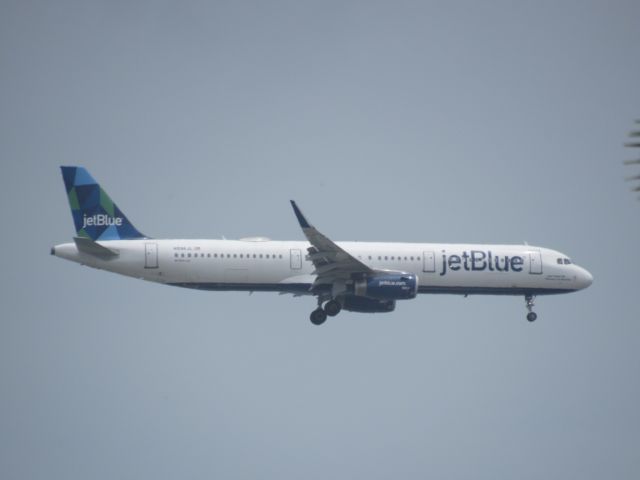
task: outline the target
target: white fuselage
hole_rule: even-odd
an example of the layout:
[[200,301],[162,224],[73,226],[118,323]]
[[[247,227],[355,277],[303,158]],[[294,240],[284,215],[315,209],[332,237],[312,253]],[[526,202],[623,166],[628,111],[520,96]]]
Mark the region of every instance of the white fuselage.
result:
[[[160,283],[185,287],[212,290],[271,291],[306,294],[316,278],[313,265],[307,257],[308,241],[275,241],[258,239],[238,240],[168,240],[142,239],[137,240],[111,240],[97,243],[116,252],[116,256],[106,259],[79,250],[74,243],[58,245],[51,251],[56,256],[92,267]],[[591,285],[592,277],[586,270],[570,262],[566,256],[554,250],[525,245],[503,245],[404,243],[337,242],[339,246],[366,265],[377,270],[401,271],[415,274],[418,278],[418,293],[434,293],[535,295],[576,291]]]

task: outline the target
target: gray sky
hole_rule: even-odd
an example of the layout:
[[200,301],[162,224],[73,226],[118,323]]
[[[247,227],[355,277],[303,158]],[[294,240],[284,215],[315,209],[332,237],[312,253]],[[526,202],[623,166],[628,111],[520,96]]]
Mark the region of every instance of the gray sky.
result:
[[[0,333],[0,477],[9,479],[270,478],[440,478],[444,479],[637,478],[640,474],[640,325],[638,321],[638,203],[622,179],[634,171],[621,162],[638,154],[622,147],[639,111],[640,2],[631,1],[563,2],[45,2],[0,2],[0,200],[3,254]],[[273,294],[209,293],[168,288],[89,269],[48,256],[49,246],[71,240],[73,228],[59,171],[60,164],[84,164],[143,232],[156,237],[212,238],[263,235],[278,239],[303,239],[287,200],[294,197],[317,228],[337,240],[529,243],[561,250],[595,274],[594,286],[578,294],[537,298],[538,322],[527,324],[523,298],[422,296],[387,315],[342,314],[318,329],[307,321],[314,300]]]

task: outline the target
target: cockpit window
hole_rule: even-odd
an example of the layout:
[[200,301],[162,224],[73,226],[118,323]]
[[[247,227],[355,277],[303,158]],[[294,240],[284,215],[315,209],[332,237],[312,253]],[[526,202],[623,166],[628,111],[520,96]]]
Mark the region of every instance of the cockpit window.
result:
[[566,258],[564,260],[564,264],[567,265],[572,263],[570,259]]
[[561,265],[563,264],[563,259],[561,258],[557,258],[557,263]]

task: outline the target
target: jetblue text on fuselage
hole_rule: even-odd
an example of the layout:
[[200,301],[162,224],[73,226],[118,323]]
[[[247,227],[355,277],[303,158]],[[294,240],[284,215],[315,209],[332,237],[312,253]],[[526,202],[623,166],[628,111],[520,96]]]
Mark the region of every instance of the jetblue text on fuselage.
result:
[[444,251],[442,255],[442,265],[440,275],[442,276],[446,274],[447,270],[456,271],[462,270],[469,271],[491,271],[506,272],[510,271],[519,272],[523,270],[524,259],[520,256],[496,255],[491,251],[472,250],[469,252],[463,251],[461,255],[453,254],[447,255]]
[[81,228],[86,228],[88,226],[109,226],[113,225],[118,226],[122,226],[123,219],[119,217],[111,217],[105,214],[98,214],[88,217],[85,215],[83,218],[83,227]]

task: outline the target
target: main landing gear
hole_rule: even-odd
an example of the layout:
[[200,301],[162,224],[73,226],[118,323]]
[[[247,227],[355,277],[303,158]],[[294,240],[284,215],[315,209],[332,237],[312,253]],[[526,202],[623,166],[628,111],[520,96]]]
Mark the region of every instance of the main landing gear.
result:
[[526,317],[529,322],[533,322],[537,319],[537,315],[533,310],[535,297],[531,295],[525,295],[526,309],[527,307],[528,312],[527,317]]
[[311,323],[315,325],[319,325],[323,324],[326,320],[328,315],[332,317],[338,315],[342,308],[342,304],[338,300],[334,299],[330,300],[322,307],[322,301],[323,301],[320,297],[318,300],[318,308],[310,313],[310,317]]
[[327,319],[327,315],[323,309],[319,307],[316,310],[312,311],[310,315],[310,319],[311,323],[315,325],[319,325],[323,324],[326,320]]

